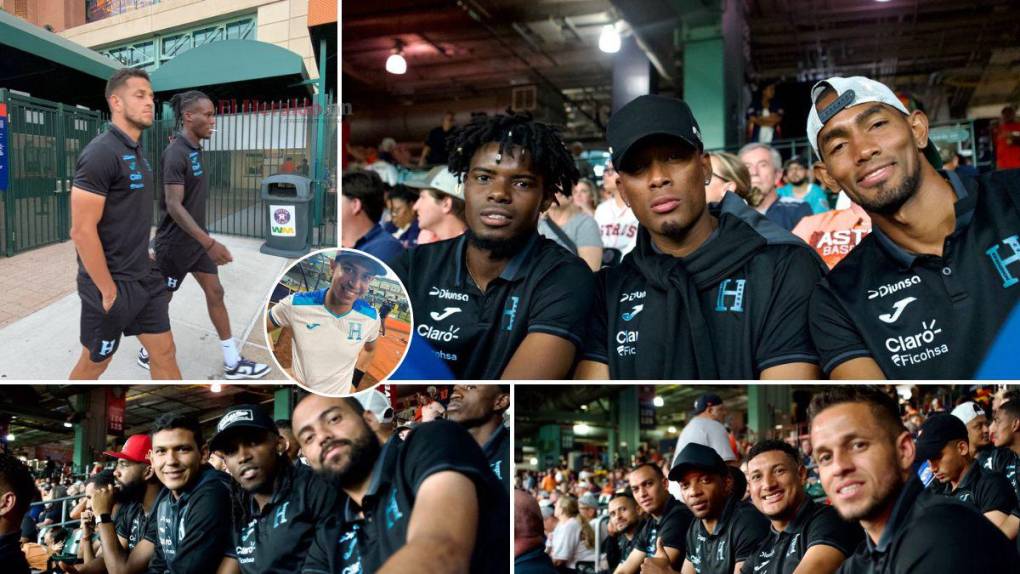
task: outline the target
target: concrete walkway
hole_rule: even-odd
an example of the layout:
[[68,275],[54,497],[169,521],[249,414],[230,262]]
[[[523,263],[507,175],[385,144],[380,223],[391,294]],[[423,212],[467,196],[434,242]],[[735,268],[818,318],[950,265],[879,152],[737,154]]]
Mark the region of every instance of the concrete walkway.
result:
[[[73,244],[67,242],[0,260],[0,308],[11,310],[0,321],[0,380],[65,380],[80,355],[80,303],[74,279],[76,268]],[[272,371],[264,380],[287,380],[283,372],[276,367],[266,346],[262,324],[265,303],[278,277],[292,261],[259,253],[262,240],[222,235],[213,235],[233,253],[234,262],[220,268],[219,273],[224,286],[233,335],[245,357],[272,366]],[[222,351],[207,312],[204,295],[194,278],[189,277],[175,294],[170,306],[171,327],[177,349],[177,360],[185,380],[205,380],[222,379]],[[149,373],[134,362],[140,345],[136,337],[125,337],[102,380],[149,380]]]

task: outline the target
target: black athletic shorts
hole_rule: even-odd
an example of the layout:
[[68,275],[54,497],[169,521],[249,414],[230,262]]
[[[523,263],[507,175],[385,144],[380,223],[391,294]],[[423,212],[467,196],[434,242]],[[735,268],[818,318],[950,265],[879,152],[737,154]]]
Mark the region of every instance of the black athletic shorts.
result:
[[218,267],[207,254],[204,250],[195,251],[189,254],[183,254],[172,248],[156,248],[156,262],[164,279],[165,288],[172,293],[179,289],[183,281],[189,273],[194,272],[213,274],[218,274]]
[[117,351],[121,335],[157,334],[167,332],[171,329],[168,314],[169,295],[159,272],[154,266],[149,275],[142,280],[115,280],[117,296],[111,309],[107,313],[102,307],[102,296],[98,288],[87,275],[78,274],[78,291],[82,306],[80,325],[80,343],[90,351],[90,359],[94,362],[100,362],[109,358]]

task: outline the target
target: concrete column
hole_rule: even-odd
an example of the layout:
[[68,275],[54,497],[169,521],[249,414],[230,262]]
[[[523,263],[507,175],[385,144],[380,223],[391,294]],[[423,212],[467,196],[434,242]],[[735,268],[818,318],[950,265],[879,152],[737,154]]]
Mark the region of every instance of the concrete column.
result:
[[628,386],[621,390],[617,399],[619,406],[619,420],[620,450],[626,464],[630,464],[630,456],[635,453],[640,442],[640,426],[638,396],[638,386]]
[[774,385],[754,384],[748,386],[748,415],[747,424],[748,428],[759,440],[770,434],[776,425],[786,421],[782,418],[789,410],[792,403],[792,388],[788,385]]
[[81,420],[75,426],[73,464],[74,472],[78,473],[85,472],[92,463],[97,460],[100,454],[105,449],[107,424],[106,411],[106,390],[102,387],[92,387],[87,391],[73,397],[72,402],[76,411],[82,414]]
[[274,392],[273,415],[274,420],[285,419],[291,419],[291,415],[294,407],[293,400],[293,394],[291,388],[282,388]]
[[542,471],[554,466],[558,463],[561,452],[561,429],[559,425],[554,424],[550,424],[539,427],[539,433],[536,448],[539,462],[538,469]]

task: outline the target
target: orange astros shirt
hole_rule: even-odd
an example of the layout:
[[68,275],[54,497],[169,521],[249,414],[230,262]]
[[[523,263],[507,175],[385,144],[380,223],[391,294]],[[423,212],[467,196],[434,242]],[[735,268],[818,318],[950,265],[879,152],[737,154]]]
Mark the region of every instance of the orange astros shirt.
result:
[[824,260],[830,270],[840,261],[870,233],[872,228],[869,215],[858,204],[851,204],[850,209],[834,210],[802,218],[792,232],[810,245]]

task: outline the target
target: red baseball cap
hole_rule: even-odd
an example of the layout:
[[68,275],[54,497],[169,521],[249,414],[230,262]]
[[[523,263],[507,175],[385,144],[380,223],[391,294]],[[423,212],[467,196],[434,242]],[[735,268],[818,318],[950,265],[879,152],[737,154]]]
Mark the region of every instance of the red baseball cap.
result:
[[112,451],[104,451],[105,455],[138,463],[149,463],[149,452],[151,449],[151,437],[147,434],[137,434],[129,437],[126,441],[120,452]]

